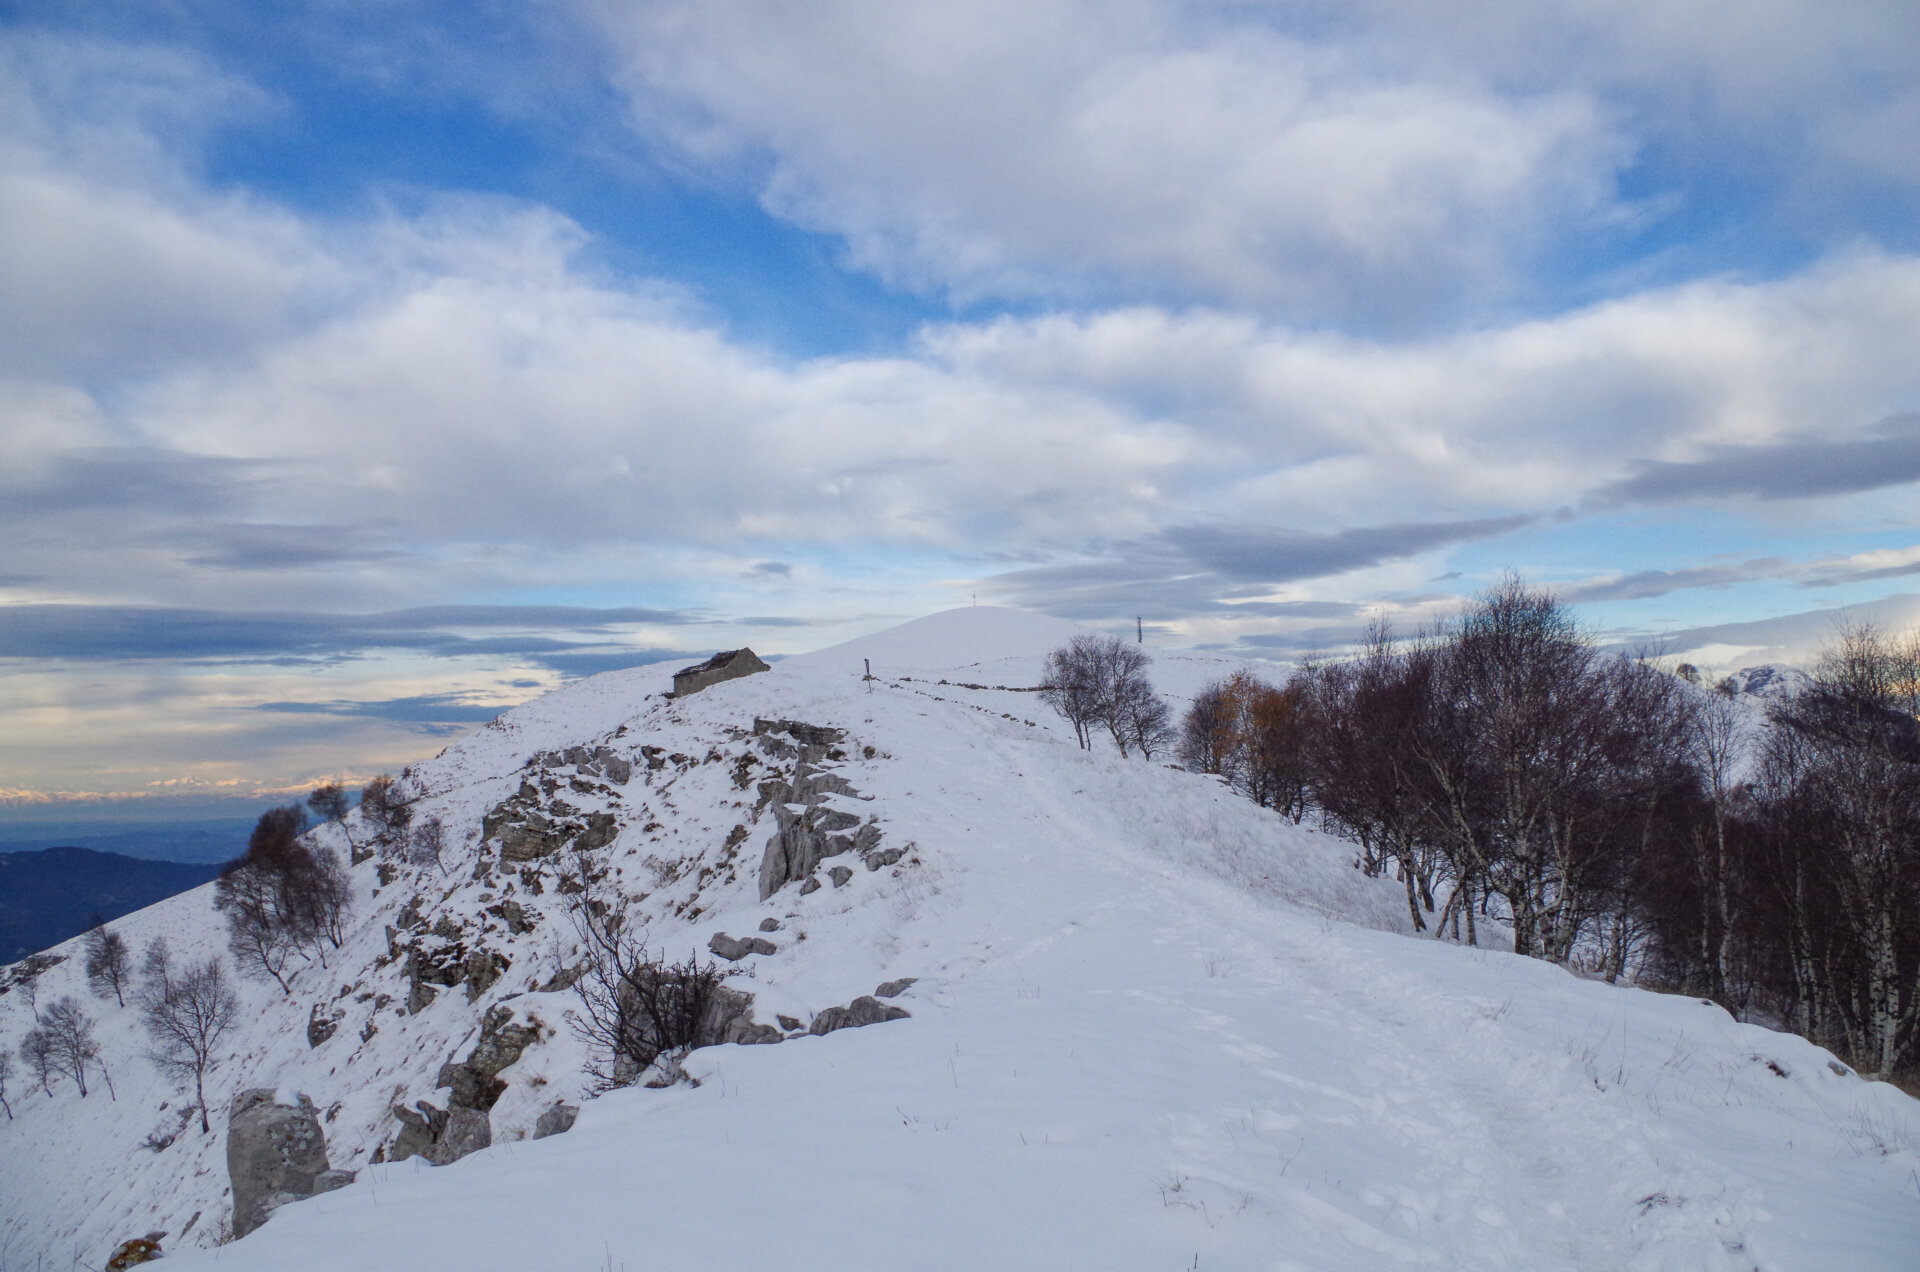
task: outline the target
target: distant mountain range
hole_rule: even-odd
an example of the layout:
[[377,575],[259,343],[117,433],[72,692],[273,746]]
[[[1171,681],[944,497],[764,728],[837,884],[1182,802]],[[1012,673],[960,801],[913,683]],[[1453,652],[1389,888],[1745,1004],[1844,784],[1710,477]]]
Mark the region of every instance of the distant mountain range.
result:
[[250,830],[268,806],[264,801],[241,816],[145,821],[91,821],[77,818],[23,819],[12,816],[0,820],[0,855],[57,847],[81,847],[102,853],[173,862],[224,863],[244,853]]
[[0,854],[0,964],[13,962],[84,932],[96,916],[110,921],[216,878],[220,864],[146,860],[70,846]]

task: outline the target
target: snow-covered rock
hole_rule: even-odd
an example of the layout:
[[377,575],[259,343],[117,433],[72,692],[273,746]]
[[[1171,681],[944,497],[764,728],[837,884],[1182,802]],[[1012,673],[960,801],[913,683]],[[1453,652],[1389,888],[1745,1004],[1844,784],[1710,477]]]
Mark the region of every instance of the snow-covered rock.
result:
[[1764,664],[1742,668],[1730,674],[1722,683],[1728,686],[1736,697],[1751,697],[1769,701],[1776,701],[1792,697],[1802,692],[1812,684],[1811,678],[1803,669],[1779,664]]
[[[360,1170],[353,1185],[285,1207],[245,1240],[211,1252],[229,1203],[218,1141],[181,1117],[181,1095],[144,1064],[136,1015],[91,999],[120,1099],[12,1088],[17,1119],[0,1127],[0,1268],[93,1266],[126,1237],[160,1229],[179,1269],[541,1268],[1038,1269],[1909,1269],[1920,1242],[1920,1114],[1898,1089],[1861,1080],[1822,1050],[1697,1001],[1594,982],[1533,960],[1409,936],[1398,884],[1358,873],[1350,845],[1251,806],[1209,778],[1078,746],[1033,694],[1045,652],[1074,629],[1040,616],[983,608],[938,615],[669,701],[670,668],[610,672],[526,704],[406,775],[416,818],[439,817],[447,840],[440,863],[362,862],[346,945],[296,975],[290,997],[257,983],[209,1089],[285,1088],[312,1094],[335,1166]],[[570,908],[584,897],[621,905],[658,955],[684,960],[723,934],[768,933],[732,978],[740,1040],[677,1058],[691,1082],[590,1096],[568,987],[582,960]],[[399,1109],[454,1108],[484,1102],[491,1145],[446,1166],[393,1158]],[[119,925],[136,948],[164,934],[181,960],[222,952],[225,938],[204,889],[145,910]],[[1177,700],[1238,665],[1222,657],[1158,655],[1155,682]],[[76,958],[45,970],[42,999],[85,992]],[[0,1045],[15,1044],[27,1021],[18,991],[0,997]],[[511,1021],[513,1058],[486,1050]]]

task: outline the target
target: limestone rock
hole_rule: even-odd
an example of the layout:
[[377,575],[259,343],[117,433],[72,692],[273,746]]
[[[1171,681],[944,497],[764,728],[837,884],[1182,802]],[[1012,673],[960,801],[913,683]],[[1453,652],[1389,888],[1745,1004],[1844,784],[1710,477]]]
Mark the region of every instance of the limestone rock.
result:
[[519,1060],[527,1047],[540,1040],[540,1029],[536,1023],[513,1023],[514,1011],[509,1005],[500,1004],[489,1010],[483,1020],[481,1035],[465,1063],[489,1079]]
[[310,1048],[316,1048],[333,1036],[340,1026],[341,1016],[325,1011],[320,1003],[314,1003],[311,1009],[306,1034]]
[[752,1020],[753,996],[748,993],[719,985],[715,990],[696,1032],[693,1048],[732,1043],[749,1045],[775,1043],[784,1040],[781,1031],[773,1026],[757,1023]]
[[448,1164],[492,1144],[489,1115],[483,1110],[457,1107],[442,1109],[422,1099],[410,1109],[397,1105],[392,1110],[393,1116],[402,1122],[402,1129],[388,1149],[387,1160],[396,1162],[420,1155],[435,1166]]
[[852,870],[844,866],[833,866],[828,873],[833,885],[837,888],[845,886],[853,876]]
[[454,1161],[491,1144],[490,1112],[509,1085],[497,1075],[520,1059],[526,1048],[539,1040],[541,1033],[538,1023],[515,1023],[513,1008],[502,1003],[489,1010],[484,1017],[480,1037],[466,1059],[443,1064],[436,1078],[436,1088],[450,1091],[446,1109],[418,1100],[412,1109],[397,1105],[390,1111],[403,1126],[387,1152],[388,1160],[397,1161],[418,1155],[439,1166]]
[[792,720],[771,720],[756,718],[753,727],[755,735],[785,733],[801,744],[824,747],[834,745],[844,740],[845,731],[829,727],[812,725]]
[[918,980],[914,977],[906,977],[884,982],[875,989],[875,996],[881,998],[892,998],[898,996]]
[[259,1227],[279,1205],[315,1194],[317,1180],[330,1171],[324,1134],[317,1109],[306,1095],[300,1094],[296,1105],[279,1104],[272,1088],[250,1088],[239,1093],[230,1105],[227,1148],[227,1160],[233,1199],[232,1229],[237,1239]]
[[751,954],[768,955],[777,952],[777,946],[761,937],[733,938],[724,933],[717,933],[710,939],[709,948],[713,954],[728,961],[737,961]]
[[491,1129],[489,1114],[483,1110],[451,1106],[447,1112],[447,1123],[440,1140],[426,1153],[427,1159],[437,1165],[448,1164],[491,1145]]
[[395,1105],[391,1110],[392,1115],[402,1123],[402,1128],[387,1149],[386,1161],[397,1162],[416,1156],[426,1156],[444,1130],[447,1117],[446,1111],[423,1100],[416,1101],[413,1109]]
[[690,695],[718,683],[770,670],[769,665],[756,656],[750,648],[720,652],[702,663],[685,668],[675,673],[673,694],[676,698]]
[[469,1002],[475,1001],[494,985],[512,963],[506,956],[482,949],[473,951],[466,960],[464,977]]
[[347,1170],[331,1169],[316,1176],[313,1191],[316,1195],[345,1187],[357,1179],[357,1170]]
[[830,1007],[816,1016],[809,1028],[809,1033],[818,1036],[844,1028],[861,1027],[886,1021],[907,1018],[911,1015],[904,1008],[881,1002],[873,996],[861,996],[845,1007]]
[[524,908],[516,901],[508,899],[486,909],[486,913],[501,919],[507,926],[510,934],[519,935],[532,931],[536,925],[533,920],[529,919]]
[[[824,807],[813,816],[814,829],[823,833],[828,833],[848,830],[860,825],[860,818],[852,813]],[[853,846],[850,840],[847,847]]]
[[563,1103],[559,1103],[541,1113],[537,1119],[532,1138],[539,1139],[565,1133],[573,1127],[581,1110],[576,1106]]
[[771,917],[767,917],[760,922],[758,930],[764,933],[772,932],[780,930],[781,926],[778,920]]

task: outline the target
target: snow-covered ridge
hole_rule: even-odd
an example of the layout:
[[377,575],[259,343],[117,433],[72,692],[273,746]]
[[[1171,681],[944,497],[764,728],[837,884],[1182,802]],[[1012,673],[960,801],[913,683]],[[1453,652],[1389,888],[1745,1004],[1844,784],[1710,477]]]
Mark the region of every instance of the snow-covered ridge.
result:
[[[1583,981],[1542,963],[1402,936],[1399,885],[1355,872],[1350,846],[1256,809],[1202,777],[1077,748],[1027,688],[1066,625],[1010,611],[973,608],[936,616],[669,702],[670,667],[597,676],[515,710],[414,771],[415,818],[441,817],[450,841],[441,869],[358,865],[353,931],[328,968],[303,969],[290,996],[249,984],[249,1014],[213,1079],[215,1107],[248,1086],[307,1092],[322,1110],[333,1165],[362,1172],[353,1186],[284,1208],[245,1241],[191,1257],[219,1224],[226,1182],[221,1137],[179,1131],[179,1097],[143,1063],[134,1014],[85,995],[74,958],[44,976],[39,998],[87,997],[120,1098],[9,1088],[19,1119],[0,1126],[0,1268],[97,1266],[120,1239],[162,1229],[177,1264],[249,1268],[717,1268],[770,1259],[798,1268],[1596,1268],[1906,1268],[1920,1241],[1920,1119],[1907,1096],[1853,1076],[1824,1052],[1697,1002]],[[564,1023],[573,995],[550,987],[573,959],[561,852],[538,853],[554,832],[607,840],[585,853],[661,951],[677,958],[723,933],[775,946],[740,960],[756,1023],[787,1033],[893,979],[917,978],[896,1000],[911,1018],[769,1045],[710,1047],[687,1061],[700,1086],[620,1091],[588,1103],[567,1135],[529,1140],[541,1112],[582,1095],[582,1049]],[[494,1146],[446,1167],[380,1162],[402,1127],[391,1108],[449,1096],[434,1079],[472,1050],[489,1015],[535,1032],[490,1114]],[[810,808],[841,811],[878,837],[761,896],[766,846]],[[164,933],[182,959],[221,952],[225,936],[203,888],[119,924],[135,946]],[[1185,697],[1232,663],[1162,654],[1154,667],[1163,690]],[[838,730],[838,742],[816,748],[758,719]],[[18,996],[0,997],[0,1046],[26,1028]]]

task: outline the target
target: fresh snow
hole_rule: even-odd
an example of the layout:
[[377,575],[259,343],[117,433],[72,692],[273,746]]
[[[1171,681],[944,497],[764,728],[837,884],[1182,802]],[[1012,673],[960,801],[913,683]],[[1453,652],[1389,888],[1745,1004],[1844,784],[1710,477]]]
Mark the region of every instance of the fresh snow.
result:
[[[1736,1021],[1710,1003],[1594,982],[1538,961],[1407,935],[1400,885],[1359,874],[1350,845],[1253,807],[1208,778],[1077,746],[1032,692],[1044,653],[1074,629],[1034,615],[983,607],[937,615],[667,703],[670,667],[596,676],[520,708],[418,768],[420,815],[439,814],[449,829],[448,869],[374,889],[369,863],[348,947],[299,975],[292,1000],[250,982],[247,1018],[210,1082],[217,1134],[187,1128],[161,1152],[138,1147],[149,1131],[174,1131],[181,1098],[144,1064],[135,1014],[84,994],[76,956],[44,976],[39,1002],[72,992],[95,1013],[120,1100],[9,1085],[18,1120],[0,1124],[0,1270],[98,1267],[119,1240],[164,1228],[174,1269],[721,1269],[759,1261],[789,1269],[1525,1269],[1910,1272],[1920,1261],[1920,1106],[1891,1086],[1863,1080],[1807,1041]],[[541,921],[531,934],[486,936],[514,966],[474,1004],[456,987],[410,1017],[398,965],[373,966],[403,904],[477,925],[501,889],[472,878],[480,815],[518,789],[529,756],[571,745],[610,746],[637,761],[617,804],[627,828],[608,851],[657,949],[673,957],[776,917],[778,953],[743,960],[757,1020],[802,1019],[906,975],[909,1019],[768,1046],[704,1048],[685,1062],[698,1086],[621,1090],[587,1102],[568,1135],[527,1140],[540,1110],[581,1094],[581,1050],[563,1024],[571,995],[525,992],[556,969],[574,941],[555,892],[514,894]],[[758,863],[773,817],[754,823],[733,874],[697,882],[755,799],[730,779],[756,715],[847,729],[846,809],[876,816],[900,865],[855,873],[848,886],[758,900]],[[221,1106],[251,1085],[305,1092],[325,1111],[333,1166],[361,1170],[354,1186],[284,1208],[246,1240],[205,1251],[225,1204]],[[466,1055],[485,1009],[509,995],[515,1012],[554,1031],[507,1071],[491,1148],[447,1167],[367,1163],[397,1128],[387,1108],[427,1097],[441,1062]],[[209,887],[151,908],[119,924],[135,947],[164,932],[181,960],[222,949]],[[1238,664],[1198,655],[1157,654],[1155,679],[1176,700]],[[304,1032],[314,1002],[346,1013],[336,1036],[310,1051]],[[15,1045],[28,1023],[18,991],[0,999],[0,1044]],[[641,745],[687,757],[648,774]]]

